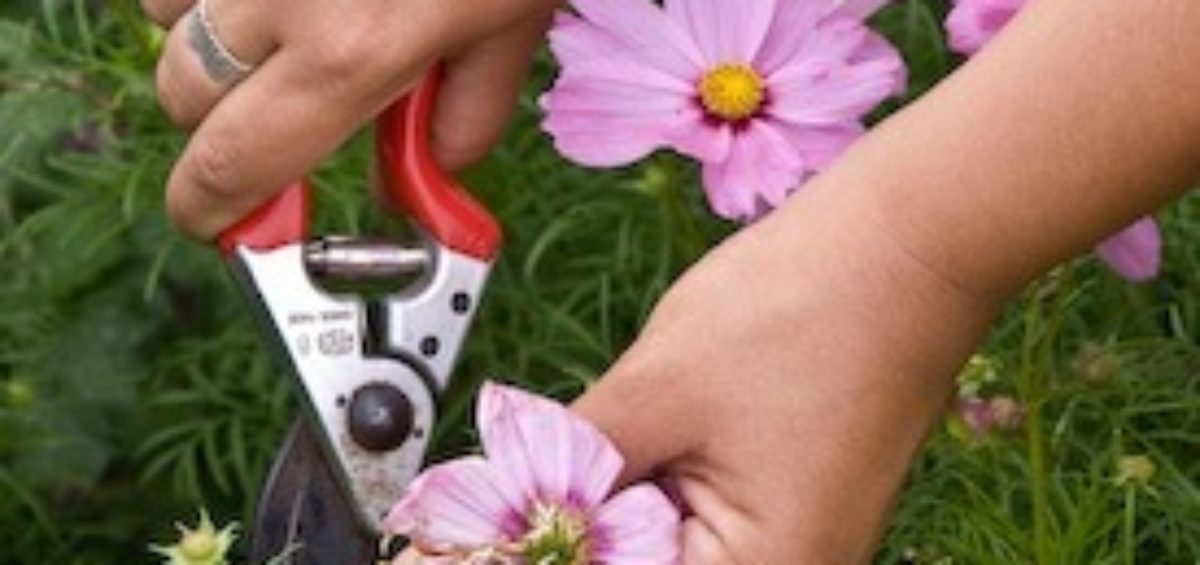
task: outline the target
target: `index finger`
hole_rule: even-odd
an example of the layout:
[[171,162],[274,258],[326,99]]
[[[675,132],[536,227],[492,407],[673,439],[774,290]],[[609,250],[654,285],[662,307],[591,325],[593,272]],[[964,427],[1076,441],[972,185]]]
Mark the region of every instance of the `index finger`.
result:
[[[385,106],[400,87],[371,85],[371,74],[359,74],[336,66],[303,73],[314,64],[301,50],[281,50],[219,102],[196,131],[171,173],[166,198],[168,214],[183,231],[207,241],[254,210],[284,187],[301,177],[354,133],[357,128]],[[415,76],[419,68],[397,77]]]

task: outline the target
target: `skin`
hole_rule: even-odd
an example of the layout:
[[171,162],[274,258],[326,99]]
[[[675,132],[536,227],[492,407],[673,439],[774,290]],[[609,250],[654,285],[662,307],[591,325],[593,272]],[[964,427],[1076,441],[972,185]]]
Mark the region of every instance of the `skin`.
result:
[[[778,211],[716,248],[671,288],[637,341],[575,407],[610,435],[628,459],[625,480],[654,473],[674,481],[692,512],[683,529],[685,563],[853,563],[869,561],[907,467],[950,393],[954,374],[1004,301],[1034,277],[1171,199],[1195,180],[1200,158],[1200,33],[1200,4],[1192,0],[1113,0],[1090,2],[1035,0],[988,48],[942,85],[880,126]],[[171,178],[168,194],[173,216],[186,231],[207,238],[271,193],[263,190],[304,170],[389,98],[412,81],[429,57],[369,67],[389,80],[367,80],[344,68],[311,96],[339,92],[338,105],[321,98],[327,118],[304,118],[308,103],[288,77],[318,79],[327,68],[288,71],[283,40],[268,63],[221,101],[185,102],[166,88],[164,104],[181,122],[202,124]],[[501,45],[524,57],[534,40],[494,33],[496,26],[464,24],[445,45]],[[289,119],[328,120],[302,143],[278,144],[294,137],[294,126],[247,111],[280,96]],[[464,92],[445,99],[482,124],[502,124],[507,108]],[[515,92],[514,74],[526,64],[501,58],[463,76]],[[480,1],[436,3],[442,10],[461,3],[536,15],[507,22],[544,22],[543,5]],[[485,147],[495,133],[448,142],[443,147]],[[178,49],[169,47],[162,66],[193,65]],[[296,14],[318,13],[327,0],[301,0]],[[475,151],[442,150],[443,161],[452,165]],[[393,48],[422,54],[450,52],[404,43]],[[311,38],[303,49],[314,55],[332,44]],[[222,156],[218,168],[204,168],[203,150]],[[387,1],[360,0],[378,14]],[[440,22],[447,17],[427,8],[422,14]],[[275,143],[253,141],[264,132],[271,136]],[[419,27],[399,16],[395,25]],[[279,27],[260,18],[262,29]]]
[[195,132],[173,169],[166,190],[167,213],[182,230],[207,241],[307,172],[424,75],[433,62],[445,62],[445,74],[433,122],[433,148],[444,167],[458,169],[481,157],[501,135],[522,85],[533,52],[539,47],[556,3],[552,0],[356,0],[352,10],[339,0],[210,1],[209,18],[221,42],[242,61],[257,66],[250,76],[236,85],[214,82],[188,44],[188,21],[183,17],[195,0],[142,0],[143,9],[155,22],[170,30],[155,74],[160,103],[172,121]]

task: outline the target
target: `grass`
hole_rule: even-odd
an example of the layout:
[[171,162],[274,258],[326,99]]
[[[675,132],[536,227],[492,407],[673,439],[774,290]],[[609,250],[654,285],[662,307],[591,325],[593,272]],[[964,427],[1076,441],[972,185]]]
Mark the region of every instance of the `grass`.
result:
[[[173,520],[190,519],[201,504],[222,520],[246,520],[266,467],[295,408],[287,380],[272,364],[215,252],[176,236],[163,219],[160,189],[183,138],[156,109],[150,77],[160,39],[131,1],[11,0],[0,7],[0,533],[0,563],[102,563],[151,561],[145,543],[171,538]],[[1164,276],[1150,285],[1129,286],[1086,257],[1058,269],[1013,303],[980,351],[973,378],[986,394],[1014,394],[1029,411],[1020,430],[967,439],[950,425],[936,432],[914,469],[878,558],[882,563],[1200,563],[1200,279],[1200,198],[1186,197],[1161,215],[1168,239]],[[436,436],[438,454],[452,453],[473,441],[465,423],[471,392],[482,377],[496,375],[565,399],[579,393],[631,341],[659,295],[680,272],[733,229],[707,214],[691,165],[662,155],[634,168],[603,172],[579,170],[558,158],[538,130],[534,97],[552,71],[543,60],[508,138],[466,180],[499,216],[506,229],[506,245]],[[912,69],[911,99],[954,69],[938,28],[946,6],[931,0],[903,0],[877,22],[904,51]],[[385,223],[364,199],[367,140],[358,139],[318,171],[323,230],[373,231]],[[1146,483],[1115,481],[1119,459],[1145,454],[1157,469]]]

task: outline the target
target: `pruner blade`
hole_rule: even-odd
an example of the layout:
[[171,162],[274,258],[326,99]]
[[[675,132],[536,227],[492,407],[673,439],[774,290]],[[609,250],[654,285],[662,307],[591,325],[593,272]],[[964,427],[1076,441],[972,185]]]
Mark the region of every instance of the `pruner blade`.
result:
[[322,452],[318,439],[313,433],[307,420],[301,417],[293,425],[275,461],[258,503],[251,542],[250,562],[256,564],[293,565],[354,565],[375,563],[381,556],[379,540],[358,525],[356,508],[346,497]]

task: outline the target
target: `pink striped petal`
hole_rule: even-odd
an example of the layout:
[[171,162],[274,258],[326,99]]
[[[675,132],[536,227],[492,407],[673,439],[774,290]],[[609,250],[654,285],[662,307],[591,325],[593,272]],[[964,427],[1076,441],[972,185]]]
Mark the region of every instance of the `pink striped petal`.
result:
[[608,495],[624,461],[609,440],[589,423],[555,402],[509,387],[486,383],[480,395],[478,424],[485,453],[501,473],[509,475],[516,486],[531,499],[570,505],[585,510],[593,509]]
[[889,2],[891,0],[831,0],[826,15],[829,17],[840,17],[859,20],[860,21],[867,19]]
[[554,87],[539,101],[547,115],[542,127],[553,137],[557,150],[568,158],[588,166],[607,167],[624,165],[641,158],[665,144],[666,134],[679,126],[681,113],[692,104],[693,85],[652,62],[625,52],[631,49],[625,39],[605,28],[568,14],[559,14],[557,27],[551,33],[551,47],[563,65],[563,70]]
[[904,63],[896,50],[880,40],[865,27],[856,26],[825,30],[822,34],[827,38],[822,53],[843,53],[828,60],[819,60],[815,58],[799,59],[780,68],[767,79],[774,102],[768,109],[768,115],[795,124],[836,125],[859,121],[876,105],[903,88],[905,77]]
[[571,0],[571,4],[596,31],[608,35],[611,39],[610,44],[620,44],[620,50],[598,51],[592,57],[626,57],[641,61],[655,68],[688,82],[697,80],[705,65],[703,56],[693,40],[656,6],[645,0]]
[[749,64],[754,60],[766,37],[775,15],[777,0],[666,0],[665,9],[670,19],[690,34],[699,46],[710,66],[731,63]]
[[821,17],[823,8],[819,2],[799,1],[784,1],[778,1],[775,16],[759,51],[753,62],[753,66],[763,75],[768,76],[781,66],[792,60],[807,41]]
[[1099,244],[1096,249],[1097,255],[1116,272],[1126,279],[1135,282],[1141,282],[1154,278],[1158,273],[1160,268],[1162,240],[1161,233],[1158,225],[1152,216],[1146,216]]
[[541,98],[540,104],[547,114],[541,127],[554,138],[555,146],[561,154],[581,164],[600,167],[620,166],[641,158],[665,144],[668,132],[677,129],[684,120],[682,116],[691,103],[687,98],[676,94],[601,80],[563,80]]
[[503,493],[496,470],[480,457],[467,457],[429,468],[410,484],[405,495],[393,508],[384,522],[389,532],[408,537],[425,553],[444,553],[459,549],[469,549],[513,539],[521,534],[524,527],[523,511],[513,506],[511,500]]
[[908,69],[899,51],[883,36],[873,31],[869,31],[863,43],[849,61],[852,65],[877,60],[889,60],[894,67],[891,73],[891,79],[895,87],[891,95],[896,96],[904,94],[907,89],[908,81]]
[[605,503],[594,517],[591,534],[594,546],[591,562],[603,564],[637,564],[641,565],[674,564],[679,560],[680,530],[681,517],[679,511],[657,486],[642,484],[630,487]]
[[671,146],[681,153],[688,155],[702,162],[719,162],[727,159],[732,146],[734,126],[725,122],[708,119],[698,105],[684,112],[687,117],[674,127],[668,136]]
[[562,61],[583,61],[600,58],[602,53],[615,53],[624,50],[625,46],[618,38],[596,26],[568,12],[560,11],[555,13],[554,24],[548,34],[551,49],[556,58]]
[[817,125],[836,125],[859,121],[876,106],[895,92],[897,88],[895,78],[896,66],[887,61],[872,61],[817,75],[788,77],[786,81],[782,80],[771,89],[775,100],[767,112],[771,117],[794,124]]
[[798,126],[786,124],[780,124],[781,130],[796,150],[807,167],[815,172],[823,171],[835,162],[850,145],[863,135],[865,128],[856,122],[829,126]]
[[743,130],[735,135],[728,159],[717,163],[705,163],[703,171],[704,184],[710,205],[719,216],[735,220],[749,221],[759,217],[767,207],[776,205],[799,185],[804,175],[804,164],[778,127],[763,120],[755,120],[748,123]]
[[956,0],[954,7],[948,16],[945,24],[949,37],[949,45],[954,51],[966,55],[972,55],[978,51],[997,34],[1016,14],[1024,4],[1026,0]]

